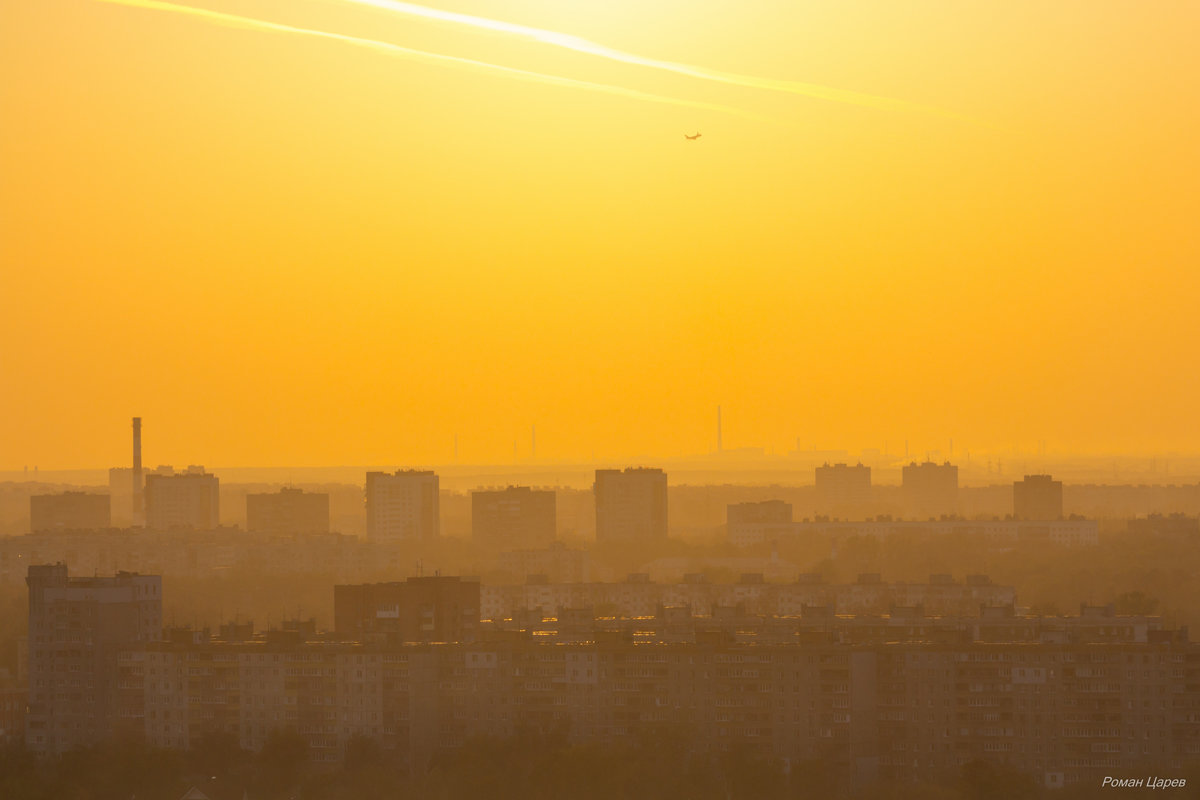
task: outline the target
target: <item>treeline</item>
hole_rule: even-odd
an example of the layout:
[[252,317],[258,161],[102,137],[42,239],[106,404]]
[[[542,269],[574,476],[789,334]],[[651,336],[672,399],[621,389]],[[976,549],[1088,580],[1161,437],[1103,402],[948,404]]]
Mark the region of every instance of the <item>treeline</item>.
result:
[[[1032,777],[1000,764],[976,761],[926,782],[878,780],[868,785],[852,785],[831,759],[814,759],[785,768],[782,762],[737,749],[723,754],[697,754],[687,749],[684,736],[636,736],[617,744],[569,744],[564,736],[527,731],[506,739],[478,738],[459,748],[433,754],[427,769],[410,776],[370,739],[356,738],[349,743],[343,764],[324,768],[307,761],[305,743],[297,734],[277,733],[258,754],[241,750],[232,737],[213,735],[188,752],[154,750],[134,741],[119,741],[42,760],[15,746],[0,750],[0,796],[9,800],[177,800],[193,786],[213,800],[368,800],[374,798],[426,800],[671,800],[796,800],[844,797],[866,800],[1074,800],[1098,795],[1099,779],[1056,791],[1039,788]],[[1200,783],[1200,766],[1158,773],[1173,778],[1186,778],[1189,789]]]

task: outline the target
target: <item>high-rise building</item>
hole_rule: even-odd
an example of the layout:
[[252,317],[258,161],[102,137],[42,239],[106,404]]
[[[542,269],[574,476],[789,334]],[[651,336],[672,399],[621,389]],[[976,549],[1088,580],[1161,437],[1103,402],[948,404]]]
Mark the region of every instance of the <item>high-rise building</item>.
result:
[[480,617],[480,585],[478,579],[466,579],[456,576],[412,577],[403,582],[334,586],[335,633],[341,638],[359,641],[370,639],[388,639],[398,642],[460,642],[473,640],[478,630]]
[[[133,500],[134,494],[143,494],[145,477],[150,474],[171,475],[176,473],[172,465],[160,465],[153,469],[143,468],[140,474],[130,467],[113,467],[108,470],[108,483],[113,524],[120,527],[134,523],[133,511],[135,504]],[[142,519],[137,522],[140,526],[144,521],[144,501],[141,506],[142,510]]]
[[247,494],[246,499],[247,531],[283,534],[290,533],[328,533],[330,528],[330,496],[326,493],[305,492],[299,489],[285,487],[275,493]]
[[1044,521],[1061,519],[1063,515],[1063,489],[1061,481],[1054,481],[1050,475],[1026,475],[1022,481],[1013,482],[1013,499],[1014,517],[1020,520],[1035,520]]
[[144,485],[142,462],[141,435],[141,417],[134,417],[132,421],[133,433],[132,489],[133,491],[131,512],[133,525],[139,527],[145,524]]
[[641,542],[666,541],[668,534],[667,474],[662,470],[654,468],[628,468],[624,470],[608,469],[596,469],[594,487],[596,519],[596,538],[598,543],[621,542],[634,543]]
[[118,527],[127,527],[133,523],[132,510],[133,472],[130,467],[113,467],[108,470],[108,493],[110,497],[110,515],[112,524]]
[[948,515],[956,512],[958,495],[958,467],[947,462],[940,465],[929,461],[918,464],[914,462],[902,468],[902,490],[906,513],[912,516],[921,517]]
[[367,536],[371,540],[417,542],[435,539],[440,535],[439,478],[433,471],[411,470],[398,470],[393,474],[382,472],[368,472],[366,476],[366,500]]
[[853,466],[842,463],[832,464],[827,463],[815,469],[815,483],[818,506],[823,513],[830,513],[847,517],[864,517],[871,500],[871,468],[860,463]]
[[26,744],[34,753],[57,754],[77,747],[101,742],[124,730],[126,724],[131,732],[141,733],[141,691],[125,699],[123,690],[129,681],[124,681],[118,651],[140,643],[160,641],[162,629],[161,577],[119,572],[115,577],[70,578],[66,564],[29,566],[26,580],[29,591],[29,706],[26,718]]
[[107,528],[111,525],[110,506],[111,501],[108,495],[87,493],[76,491],[70,491],[59,494],[30,496],[30,532],[57,530],[91,530]]
[[145,476],[146,526],[154,530],[166,530],[174,528],[213,529],[219,525],[219,481],[217,476],[203,472],[203,467],[189,466],[187,473],[171,475],[149,474]]
[[511,486],[504,489],[472,491],[472,537],[476,544],[502,549],[547,547],[556,537],[556,493],[552,490],[536,490],[529,487]]

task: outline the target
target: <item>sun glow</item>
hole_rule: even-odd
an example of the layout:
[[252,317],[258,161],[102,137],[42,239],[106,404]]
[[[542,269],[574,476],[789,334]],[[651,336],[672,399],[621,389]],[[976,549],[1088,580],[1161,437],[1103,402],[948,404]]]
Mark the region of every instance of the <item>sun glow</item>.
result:
[[669,97],[641,91],[519,69],[472,59],[414,49],[383,41],[294,26],[155,0],[98,0],[106,3],[193,16],[218,24],[246,29],[299,35],[336,41],[351,45],[370,48],[386,54],[451,67],[477,70],[519,80],[611,94],[635,100],[677,105],[750,117],[756,116],[729,106]]
[[1200,86],[1199,5],[1049,4],[1032,0],[787,2],[388,0],[5,0],[0,14],[0,470],[122,464],[129,416],[153,419],[153,458],[184,464],[419,464],[501,462],[530,457],[529,427],[536,423],[538,460],[651,459],[711,450],[714,407],[723,406],[726,447],[845,449],[954,446],[983,464],[1048,440],[1050,451],[1200,451],[1195,415],[1200,198],[1200,107],[1188,101]]
[[396,0],[339,0],[345,3],[376,8],[403,15],[466,26],[476,29],[519,37],[545,44],[626,64],[674,73],[697,79],[748,88],[785,93],[882,109],[924,112],[964,120],[968,117],[947,111],[926,107],[896,99],[876,96],[808,83],[751,76],[647,57],[605,46],[581,37],[504,21],[454,12]]

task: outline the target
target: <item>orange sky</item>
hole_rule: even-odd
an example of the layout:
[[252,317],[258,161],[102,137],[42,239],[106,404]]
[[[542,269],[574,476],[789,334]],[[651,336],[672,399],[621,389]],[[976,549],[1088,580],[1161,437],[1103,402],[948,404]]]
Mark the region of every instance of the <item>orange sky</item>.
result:
[[783,2],[480,0],[425,5],[566,34],[652,60],[899,101],[843,102],[713,80],[339,0],[188,0],[192,7],[427,52],[441,61],[304,33],[226,26],[193,14],[91,0],[6,0],[0,17],[0,469],[98,467],[127,462],[130,415],[146,418],[147,461],[220,465],[448,462],[456,432],[463,460],[506,461],[536,421],[540,456],[556,459],[692,453],[712,448],[714,406],[724,405],[726,445],[791,449],[795,442],[855,450],[909,439],[917,452],[946,442],[981,453],[1047,441],[1053,451],[1200,452],[1197,416],[1200,268],[1200,6],[1187,2]]

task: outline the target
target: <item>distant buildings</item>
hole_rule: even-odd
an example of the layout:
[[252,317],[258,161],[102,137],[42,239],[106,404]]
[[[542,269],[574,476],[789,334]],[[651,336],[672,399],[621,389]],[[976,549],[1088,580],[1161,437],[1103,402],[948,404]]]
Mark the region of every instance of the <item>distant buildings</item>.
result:
[[497,558],[497,569],[520,580],[529,580],[536,577],[549,582],[575,583],[589,580],[591,576],[590,554],[585,550],[569,548],[561,542],[557,541],[545,548],[514,550],[500,553]]
[[[145,525],[144,512],[144,493],[145,477],[150,474],[167,475],[174,475],[176,470],[170,465],[160,465],[153,469],[143,469],[140,473],[129,467],[113,467],[108,470],[108,484],[113,523],[120,525],[134,524],[139,527]],[[140,497],[142,501],[140,507],[135,499]]]
[[744,540],[752,539],[753,543],[770,542],[789,537],[795,533],[792,504],[777,500],[758,502],[746,502],[726,505],[726,533],[731,542],[740,543]]
[[666,541],[668,533],[667,475],[659,468],[628,468],[624,470],[596,469],[594,488],[596,508],[596,543],[645,543]]
[[[687,754],[716,757],[736,750],[756,759],[776,758],[782,769],[820,767],[828,796],[844,796],[879,779],[896,784],[918,781],[980,761],[1008,765],[1044,787],[1095,786],[1110,773],[1178,775],[1194,763],[1200,732],[1200,648],[1154,615],[1117,615],[1113,606],[1082,606],[1078,616],[1030,617],[1016,608],[1011,587],[994,586],[985,576],[931,576],[927,584],[886,583],[876,574],[861,575],[855,584],[825,585],[812,576],[792,584],[769,584],[751,574],[735,585],[711,586],[700,580],[666,588],[637,575],[620,584],[562,587],[549,599],[584,602],[547,608],[538,594],[507,597],[514,613],[481,624],[479,583],[455,577],[412,578],[405,582],[335,587],[336,637],[319,634],[311,620],[258,634],[245,625],[222,626],[219,639],[206,630],[174,629],[160,636],[162,599],[159,577],[123,573],[111,578],[70,578],[62,564],[29,569],[30,693],[25,743],[46,756],[126,734],[159,748],[191,749],[213,735],[232,737],[243,749],[260,750],[280,731],[294,736],[313,763],[338,764],[355,738],[366,737],[398,768],[426,769],[434,755],[482,738],[565,731],[572,744],[614,745],[639,735],[686,731]],[[886,611],[861,614],[839,613],[847,606]],[[632,615],[600,608],[631,603]]]
[[[801,575],[798,580],[769,583],[763,573],[743,573],[736,582],[709,582],[700,574],[685,575],[683,582],[654,582],[644,574],[634,574],[615,582],[555,582],[533,579],[518,585],[484,585],[480,592],[481,617],[485,620],[518,620],[525,611],[538,610],[551,617],[566,609],[595,609],[597,616],[642,619],[655,616],[660,608],[687,608],[694,615],[709,616],[718,608],[739,609],[742,614],[793,619],[818,606],[832,614],[887,614],[892,607],[921,607],[924,613],[965,618],[979,617],[981,606],[1012,606],[1017,600],[1014,587],[994,584],[986,575],[970,575],[961,583],[946,575],[931,575],[927,583],[885,582],[879,574],[860,575],[854,584],[828,584],[816,575]],[[733,563],[747,559],[725,559]]]
[[910,520],[822,521],[805,521],[764,523],[748,522],[728,524],[728,540],[739,548],[792,538],[828,537],[832,539],[855,536],[883,538],[900,534],[956,535],[975,537],[981,545],[996,549],[1008,549],[1019,543],[1043,543],[1066,547],[1090,547],[1098,544],[1098,523],[1094,520],[1024,520],[1002,519],[986,520],[939,519],[926,521]]
[[440,536],[439,477],[432,471],[410,470],[398,470],[393,474],[382,472],[368,472],[366,476],[366,528],[368,538],[376,541],[415,542],[429,541]]
[[902,468],[902,491],[906,514],[920,518],[953,514],[957,511],[958,489],[958,467],[949,463],[939,464],[927,461],[920,464],[912,463]]
[[219,481],[216,475],[205,473],[203,467],[190,465],[186,473],[169,475],[154,473],[145,475],[145,510],[147,527],[153,530],[167,530],[175,528],[190,528],[200,530],[212,529],[219,525]]
[[119,658],[120,650],[160,640],[162,628],[161,577],[119,572],[115,577],[71,578],[66,565],[29,566],[27,581],[29,592],[29,705],[26,720],[26,745],[39,754],[59,754],[80,746],[99,743],[122,731],[122,724],[130,725],[133,732],[141,733],[140,674],[134,714],[123,706],[123,691],[130,676],[124,674]]
[[330,528],[330,494],[305,492],[299,489],[285,487],[275,493],[247,494],[246,499],[247,530],[255,532],[284,534],[297,533],[328,533]]
[[789,523],[793,521],[793,510],[791,504],[780,500],[768,500],[757,502],[746,502],[728,505],[726,519],[728,525],[751,523],[761,524],[766,523]]
[[1022,481],[1013,482],[1013,515],[1017,520],[1057,520],[1063,518],[1063,487],[1061,481],[1054,481],[1050,475],[1026,475]]
[[473,640],[478,629],[480,618],[480,585],[478,581],[452,576],[412,577],[403,582],[334,586],[335,633],[340,638],[358,641],[373,640],[396,642],[449,642]]
[[131,467],[113,467],[108,470],[108,483],[110,498],[122,497],[127,499],[133,494],[134,484],[134,473]]
[[783,768],[817,769],[828,783],[820,796],[851,796],[853,788],[881,780],[897,786],[956,771],[972,761],[1006,765],[1046,788],[1097,786],[1106,774],[1179,775],[1193,762],[1200,725],[1194,712],[1200,702],[1200,652],[1183,631],[1164,630],[1156,618],[1116,616],[1110,608],[1083,608],[1079,617],[1026,618],[1011,607],[988,608],[972,619],[931,617],[918,608],[897,608],[885,616],[843,617],[818,607],[786,620],[756,617],[735,608],[720,608],[705,616],[669,606],[641,619],[600,618],[590,609],[567,609],[547,620],[538,612],[481,631],[475,642],[403,645],[318,641],[267,634],[248,641],[216,641],[202,634],[141,645],[128,658],[144,667],[144,730],[150,746],[188,749],[213,733],[232,733],[242,747],[258,751],[279,730],[291,731],[305,743],[309,761],[337,765],[356,736],[374,741],[389,762],[420,772],[434,755],[483,737],[508,738],[519,732],[568,731],[569,742],[602,746],[626,743],[634,736],[686,731],[688,753],[713,757],[733,751],[778,760]]
[[108,495],[85,493],[74,490],[59,494],[30,496],[30,532],[54,530],[91,530],[107,528],[111,525],[110,500]]
[[518,548],[540,548],[549,546],[556,538],[556,493],[552,490],[540,490],[529,487],[511,486],[504,489],[476,490],[471,493],[471,520],[472,538],[476,545],[507,550]]
[[851,466],[844,463],[826,464],[815,469],[815,485],[818,505],[822,512],[845,517],[864,515],[871,500],[871,468],[860,464]]
[[1130,519],[1127,523],[1127,530],[1131,533],[1147,536],[1154,535],[1164,535],[1180,537],[1200,537],[1200,518],[1190,516],[1180,513],[1174,513],[1169,515],[1153,514],[1143,518]]

